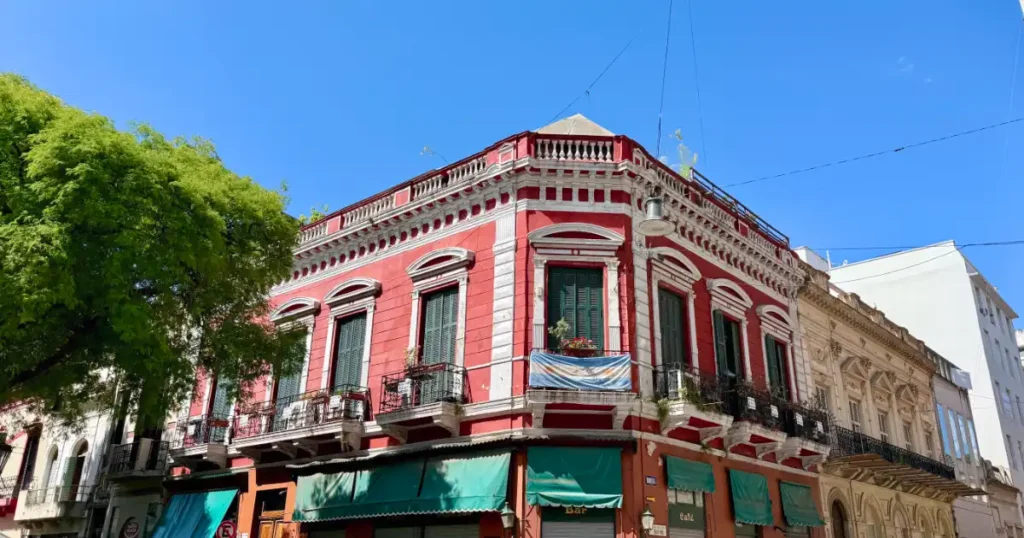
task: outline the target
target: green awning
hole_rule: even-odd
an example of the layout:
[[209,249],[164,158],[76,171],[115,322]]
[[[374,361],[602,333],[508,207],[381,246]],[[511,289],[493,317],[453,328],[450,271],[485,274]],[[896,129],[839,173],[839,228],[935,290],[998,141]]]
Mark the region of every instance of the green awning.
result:
[[316,475],[299,478],[293,521],[315,521],[337,519],[366,518],[414,514],[495,511],[500,510],[507,498],[510,452],[505,452],[415,460],[356,472]]
[[527,502],[532,505],[563,507],[567,506],[597,508],[620,508],[622,503],[621,449],[615,448],[539,447],[529,447],[527,458]]
[[712,467],[710,464],[688,460],[671,456],[665,456],[667,476],[667,484],[669,488],[691,491],[713,493],[715,489],[715,480]]
[[151,538],[211,538],[224,518],[238,491],[232,489],[197,493],[173,495],[164,512],[159,525]]
[[733,503],[734,519],[738,523],[769,526],[774,524],[771,501],[768,490],[766,478],[761,475],[730,469],[730,486]]
[[811,487],[787,482],[780,482],[780,489],[783,512],[789,526],[817,527],[825,524],[819,513],[813,497]]

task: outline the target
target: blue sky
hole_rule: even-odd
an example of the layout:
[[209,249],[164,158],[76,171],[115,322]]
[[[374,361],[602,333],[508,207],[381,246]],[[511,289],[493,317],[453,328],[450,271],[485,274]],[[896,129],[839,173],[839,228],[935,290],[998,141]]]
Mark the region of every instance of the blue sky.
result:
[[[227,165],[273,189],[286,179],[296,215],[319,203],[336,209],[443,163],[419,152],[426,145],[453,161],[512,133],[540,127],[582,91],[628,41],[636,39],[593,90],[564,114],[581,112],[614,132],[629,135],[654,150],[668,2],[526,1],[513,3],[253,2],[121,2],[73,3],[9,2],[0,7],[0,71],[16,71],[74,105],[112,117],[120,124],[144,120],[166,134],[211,137]],[[681,128],[688,145],[699,154],[698,168],[714,181],[724,185],[920,141],[1024,115],[1024,90],[1010,111],[1011,80],[1021,14],[1015,0],[953,1],[764,2],[691,0],[704,128],[701,133],[686,0],[675,0],[663,121],[665,134]],[[950,238],[970,242],[1024,238],[1018,224],[1022,193],[1024,122],[1009,127],[847,165],[729,189],[798,244],[821,248],[926,244]],[[1023,246],[965,250],[967,254],[1024,316]],[[833,251],[833,260],[855,260],[886,251]],[[664,137],[661,153],[673,155],[673,142]]]

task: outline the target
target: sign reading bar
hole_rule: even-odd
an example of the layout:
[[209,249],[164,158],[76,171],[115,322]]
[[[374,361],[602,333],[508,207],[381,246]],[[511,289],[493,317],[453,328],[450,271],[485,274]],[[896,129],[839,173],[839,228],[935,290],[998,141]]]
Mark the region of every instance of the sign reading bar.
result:
[[587,507],[579,507],[569,506],[565,508],[565,514],[570,515],[583,515],[587,513]]

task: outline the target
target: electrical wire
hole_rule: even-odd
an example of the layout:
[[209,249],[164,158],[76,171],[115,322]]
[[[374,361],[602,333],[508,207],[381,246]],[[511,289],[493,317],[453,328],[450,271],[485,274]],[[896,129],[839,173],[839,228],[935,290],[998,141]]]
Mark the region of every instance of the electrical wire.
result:
[[637,36],[633,36],[626,44],[612,59],[597,76],[587,87],[583,92],[578,95],[548,121],[549,124],[557,119],[584,96],[584,95],[589,96],[591,90],[601,79],[632,44]]
[[725,188],[741,186],[764,181],[772,180],[825,168],[836,166],[893,153],[898,153],[908,149],[918,148],[927,145],[1002,127],[1024,121],[1024,116],[1012,119],[940,137],[893,148],[826,163],[816,165],[779,174],[761,177],[745,181],[724,185]]
[[656,147],[656,154],[660,159],[661,154],[660,150],[662,134],[662,125],[666,80],[671,30],[673,4],[674,0],[669,0],[669,4],[666,35],[664,51],[663,66],[660,95],[659,110],[657,126]]
[[953,250],[914,264],[881,273],[843,281],[832,282],[832,284],[838,285],[875,278],[888,275],[922,265],[956,252],[960,252],[965,246],[958,246]]
[[696,93],[700,133],[701,139],[701,155],[704,165],[707,165],[707,158],[703,117],[698,68],[697,56],[696,52],[691,0],[687,0],[687,7],[689,23],[691,46],[694,77]]
[[[919,249],[943,247],[948,245],[939,243],[941,244],[937,244],[910,246],[887,246],[845,247],[815,247],[811,250],[822,251],[846,251],[869,250],[915,250]],[[1024,239],[1020,240],[998,241],[986,242],[964,243],[960,245],[961,248],[970,247],[978,247],[1011,246],[1024,244]]]

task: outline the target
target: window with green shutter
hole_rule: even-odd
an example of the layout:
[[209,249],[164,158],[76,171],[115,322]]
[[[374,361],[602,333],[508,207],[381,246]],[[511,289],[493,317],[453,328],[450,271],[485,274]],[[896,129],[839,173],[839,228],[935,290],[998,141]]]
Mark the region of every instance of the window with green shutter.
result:
[[[603,270],[598,268],[573,268],[553,267],[548,269],[548,293],[547,297],[548,315],[548,325],[553,326],[561,319],[565,319],[569,325],[569,332],[566,338],[583,337],[591,339],[598,349],[603,349],[604,324],[603,315]],[[557,350],[561,343],[554,337],[549,335],[548,348]]]
[[661,338],[661,355],[662,363],[667,367],[681,367],[689,362],[686,333],[685,310],[682,296],[660,287],[658,291],[659,322]]
[[713,316],[715,339],[716,360],[719,374],[734,378],[742,377],[741,372],[742,356],[740,340],[740,324],[726,316],[719,310],[714,310]]
[[768,368],[768,378],[771,389],[778,392],[782,397],[788,400],[789,394],[788,382],[785,365],[785,361],[786,351],[784,343],[780,342],[770,335],[765,335],[765,346],[766,360]]
[[458,299],[459,287],[453,287],[431,293],[425,296],[422,316],[423,316],[421,347],[421,354],[422,362],[426,364],[447,363],[453,363],[455,358]]
[[365,313],[357,314],[336,321],[336,332],[335,361],[332,387],[337,388],[347,386],[354,388],[360,386],[364,352],[367,317]]
[[301,369],[292,374],[279,378],[277,382],[276,401],[288,400],[290,401],[300,394]]
[[214,392],[211,401],[211,408],[210,415],[217,417],[227,417],[230,411],[230,401],[228,397],[230,382],[225,378],[218,376],[214,386]]

